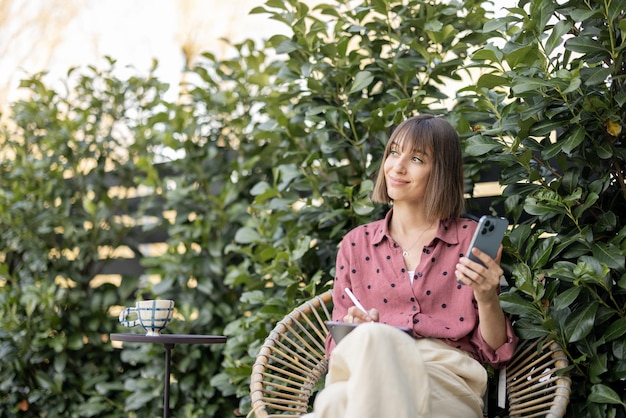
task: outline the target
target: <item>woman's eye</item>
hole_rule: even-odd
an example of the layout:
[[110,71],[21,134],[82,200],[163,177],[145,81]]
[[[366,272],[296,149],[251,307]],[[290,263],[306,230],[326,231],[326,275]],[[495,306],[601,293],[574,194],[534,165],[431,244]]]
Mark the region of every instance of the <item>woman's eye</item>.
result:
[[411,159],[416,162],[420,162],[420,163],[424,161],[419,157],[415,156]]

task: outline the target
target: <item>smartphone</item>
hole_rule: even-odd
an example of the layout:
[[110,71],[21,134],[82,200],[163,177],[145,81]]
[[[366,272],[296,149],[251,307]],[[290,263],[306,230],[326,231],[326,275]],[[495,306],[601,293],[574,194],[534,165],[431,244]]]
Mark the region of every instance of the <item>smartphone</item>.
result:
[[466,254],[468,258],[483,265],[485,264],[472,254],[472,249],[475,247],[487,254],[492,258],[495,258],[505,233],[508,226],[508,220],[505,218],[485,215],[480,218],[477,228],[467,251]]

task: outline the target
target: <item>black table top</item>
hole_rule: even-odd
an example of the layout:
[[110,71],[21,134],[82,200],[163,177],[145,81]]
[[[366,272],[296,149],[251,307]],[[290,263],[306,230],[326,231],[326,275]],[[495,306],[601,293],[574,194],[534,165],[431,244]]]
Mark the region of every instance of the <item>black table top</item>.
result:
[[172,344],[216,344],[225,343],[227,339],[227,336],[213,335],[179,334],[163,334],[156,336],[148,336],[144,334],[110,334],[111,340],[114,341],[130,342],[149,343]]

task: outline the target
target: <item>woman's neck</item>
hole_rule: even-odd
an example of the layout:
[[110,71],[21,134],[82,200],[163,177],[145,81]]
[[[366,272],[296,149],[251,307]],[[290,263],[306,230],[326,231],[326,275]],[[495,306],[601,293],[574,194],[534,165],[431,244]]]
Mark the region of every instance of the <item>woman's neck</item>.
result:
[[428,219],[425,215],[424,211],[420,211],[415,208],[411,209],[405,205],[399,205],[399,207],[394,207],[389,226],[389,232],[394,242],[400,246],[405,264],[408,271],[413,271],[420,262],[423,248],[431,242],[436,234],[438,227],[437,219]]
[[433,225],[437,220],[427,218],[424,208],[414,205],[399,204],[401,205],[394,205],[392,217],[389,225],[391,232],[403,235],[409,235],[414,233],[417,231],[422,231]]

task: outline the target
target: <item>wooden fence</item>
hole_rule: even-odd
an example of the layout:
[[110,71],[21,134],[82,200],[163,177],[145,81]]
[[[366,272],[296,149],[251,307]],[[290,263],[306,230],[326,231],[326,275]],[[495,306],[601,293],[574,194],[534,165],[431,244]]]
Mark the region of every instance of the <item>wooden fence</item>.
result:
[[[114,258],[103,259],[94,266],[93,273],[95,282],[108,281],[118,282],[122,275],[137,277],[145,273],[146,269],[140,263],[141,255],[131,248],[152,248],[156,250],[165,246],[168,237],[166,229],[156,229],[145,231],[142,226],[134,226],[125,240],[125,250],[119,252],[125,255]],[[494,168],[481,174],[480,182],[475,184],[473,195],[467,197],[467,215],[477,218],[481,215],[489,213],[493,210],[499,214],[504,214],[502,203],[495,203],[493,199],[501,194],[501,189],[498,183],[499,173],[499,168]],[[142,197],[135,196],[126,199],[127,213],[137,213]],[[120,182],[112,175],[107,180],[107,185],[112,188],[120,186]],[[160,174],[167,175],[167,167],[163,165],[158,167]],[[155,208],[154,216],[161,216]]]

